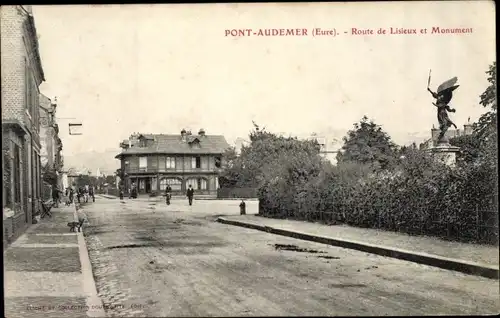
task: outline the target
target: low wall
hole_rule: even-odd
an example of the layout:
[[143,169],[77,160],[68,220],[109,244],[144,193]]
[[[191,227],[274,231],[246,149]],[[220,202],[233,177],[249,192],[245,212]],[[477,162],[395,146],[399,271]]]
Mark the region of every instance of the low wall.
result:
[[257,189],[255,188],[221,188],[217,190],[217,198],[223,199],[230,198],[257,198]]

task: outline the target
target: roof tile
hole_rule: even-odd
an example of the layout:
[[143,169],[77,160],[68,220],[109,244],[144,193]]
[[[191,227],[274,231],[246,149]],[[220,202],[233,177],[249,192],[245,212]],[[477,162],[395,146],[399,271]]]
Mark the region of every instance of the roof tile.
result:
[[[125,149],[118,155],[137,154],[151,154],[155,153],[178,154],[221,154],[230,146],[222,135],[207,135],[203,136],[193,135],[186,136],[186,141],[182,141],[181,135],[154,134],[156,135],[148,135],[148,137],[153,137],[154,141],[153,145],[146,147],[133,147]],[[199,146],[194,147],[189,143],[195,139],[199,139]]]

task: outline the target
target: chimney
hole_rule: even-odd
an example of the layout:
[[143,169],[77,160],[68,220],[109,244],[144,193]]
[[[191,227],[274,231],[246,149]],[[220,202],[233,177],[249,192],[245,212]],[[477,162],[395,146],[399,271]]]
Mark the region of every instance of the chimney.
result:
[[469,123],[468,123],[464,125],[464,135],[472,135],[473,128],[471,124]]
[[199,136],[205,136],[205,130],[202,128],[201,128],[198,133]]

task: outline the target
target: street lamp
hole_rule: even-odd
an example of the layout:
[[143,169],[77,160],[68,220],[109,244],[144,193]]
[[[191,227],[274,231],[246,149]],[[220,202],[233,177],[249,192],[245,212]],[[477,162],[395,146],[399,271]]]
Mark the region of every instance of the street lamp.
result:
[[78,130],[83,126],[82,123],[70,123],[68,124],[69,130],[69,135],[82,135],[81,131]]

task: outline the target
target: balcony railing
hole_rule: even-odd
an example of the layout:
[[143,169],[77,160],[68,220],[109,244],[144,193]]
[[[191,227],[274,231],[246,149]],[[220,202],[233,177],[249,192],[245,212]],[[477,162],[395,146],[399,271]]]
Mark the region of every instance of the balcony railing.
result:
[[158,168],[149,167],[145,168],[126,168],[124,172],[129,174],[142,173],[195,173],[211,173],[218,172],[222,169],[218,168],[190,168],[186,169],[178,168],[170,169],[172,168]]

